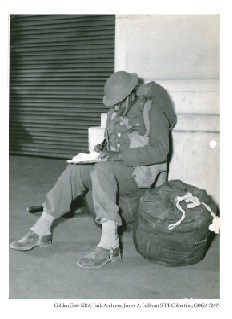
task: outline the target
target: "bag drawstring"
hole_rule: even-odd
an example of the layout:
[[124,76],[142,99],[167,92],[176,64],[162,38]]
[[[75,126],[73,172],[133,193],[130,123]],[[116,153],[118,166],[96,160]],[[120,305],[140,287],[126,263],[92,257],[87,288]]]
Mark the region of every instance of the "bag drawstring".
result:
[[180,202],[184,200],[184,201],[188,203],[187,206],[187,208],[193,208],[201,205],[201,204],[205,206],[207,210],[211,213],[211,215],[213,218],[212,224],[209,227],[210,230],[215,232],[215,233],[219,234],[220,224],[220,218],[216,216],[216,215],[211,209],[208,205],[203,202],[200,202],[198,198],[194,196],[190,193],[189,192],[183,196],[177,196],[175,199],[175,203],[177,208],[182,212],[182,216],[181,217],[177,222],[173,224],[169,224],[168,229],[170,230],[174,229],[177,225],[180,225],[185,218],[185,212],[181,206],[180,207]]

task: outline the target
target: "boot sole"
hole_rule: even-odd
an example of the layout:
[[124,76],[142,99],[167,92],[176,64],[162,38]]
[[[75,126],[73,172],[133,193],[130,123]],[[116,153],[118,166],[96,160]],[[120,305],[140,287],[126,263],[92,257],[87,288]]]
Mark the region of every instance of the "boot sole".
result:
[[107,263],[111,262],[122,261],[122,257],[120,255],[116,257],[114,257],[111,259],[106,260],[106,262],[100,265],[96,266],[86,266],[79,263],[78,262],[77,260],[77,265],[82,268],[84,269],[93,270],[98,270],[105,266]]
[[12,245],[10,245],[10,249],[11,248],[15,250],[22,251],[29,251],[36,247],[45,247],[43,248],[51,246],[52,243],[48,243],[46,244],[41,244],[33,246],[28,248],[29,247],[16,247]]

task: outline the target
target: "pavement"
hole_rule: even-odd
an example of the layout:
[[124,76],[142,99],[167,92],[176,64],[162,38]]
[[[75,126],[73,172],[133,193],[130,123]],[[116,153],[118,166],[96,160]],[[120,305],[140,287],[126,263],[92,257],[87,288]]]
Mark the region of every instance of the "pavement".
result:
[[[124,232],[122,237],[123,245],[123,260],[114,263],[110,263],[100,270],[87,270],[77,267],[76,260],[92,250],[100,240],[101,230],[94,222],[93,218],[81,214],[71,218],[62,218],[56,221],[53,232],[53,242],[50,247],[42,248],[37,247],[27,252],[22,252],[9,249],[9,267],[10,277],[9,281],[10,299],[216,299],[220,298],[219,290],[219,235],[216,236],[204,259],[194,265],[175,267],[170,267],[153,264],[145,260],[135,249],[133,241],[132,231]],[[45,194],[50,190],[57,178],[65,168],[67,164],[64,160],[51,159],[25,156],[10,156],[10,191],[9,214],[9,242],[16,240],[25,235],[38,218],[39,213],[31,214],[26,211],[27,206],[39,205],[43,202]]]

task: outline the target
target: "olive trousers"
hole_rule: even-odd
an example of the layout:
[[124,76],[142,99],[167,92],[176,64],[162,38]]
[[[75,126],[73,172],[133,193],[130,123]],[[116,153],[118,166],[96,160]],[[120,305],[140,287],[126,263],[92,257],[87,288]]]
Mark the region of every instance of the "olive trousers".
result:
[[123,166],[122,162],[112,161],[93,164],[84,164],[80,165],[70,164],[67,167],[58,179],[53,188],[46,194],[46,198],[43,204],[44,210],[49,214],[55,218],[61,217],[70,210],[71,202],[77,197],[83,194],[90,189],[92,189],[93,196],[94,208],[96,215],[96,222],[101,223],[101,219],[105,218],[116,221],[118,225],[122,225],[122,220],[119,214],[118,196],[132,194],[138,191],[139,189],[132,175],[134,168]]

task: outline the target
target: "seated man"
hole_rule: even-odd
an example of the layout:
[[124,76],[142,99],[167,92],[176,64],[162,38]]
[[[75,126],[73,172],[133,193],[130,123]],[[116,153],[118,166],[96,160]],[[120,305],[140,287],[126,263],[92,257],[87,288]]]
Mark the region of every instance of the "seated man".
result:
[[108,160],[89,165],[81,164],[77,165],[69,164],[52,188],[47,194],[43,207],[42,215],[26,235],[21,239],[10,244],[11,248],[23,251],[29,250],[37,246],[45,246],[51,243],[51,226],[54,220],[64,215],[70,208],[70,204],[76,197],[85,193],[88,189],[92,189],[96,222],[102,224],[102,233],[100,242],[94,250],[77,261],[78,266],[89,269],[99,269],[109,262],[121,259],[117,229],[122,223],[116,196],[132,194],[136,192],[141,188],[150,188],[156,181],[158,176],[167,170],[167,158],[169,151],[169,132],[174,126],[176,122],[176,116],[171,101],[166,92],[162,87],[154,82],[147,84],[138,85],[138,74],[120,71],[111,75],[105,83],[103,103],[110,108],[108,113],[105,134],[105,144],[96,146],[95,150],[99,151]]

